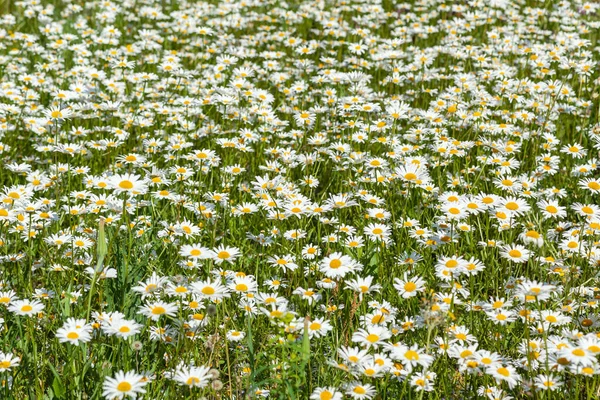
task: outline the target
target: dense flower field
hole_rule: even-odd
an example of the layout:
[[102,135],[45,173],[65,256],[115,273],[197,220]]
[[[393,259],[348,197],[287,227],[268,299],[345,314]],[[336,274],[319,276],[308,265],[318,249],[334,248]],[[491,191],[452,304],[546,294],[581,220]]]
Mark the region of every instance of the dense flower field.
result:
[[600,397],[600,167],[600,44],[600,4],[594,1],[476,0],[424,0],[402,3],[386,0],[204,0],[2,0],[0,12],[0,398],[5,399],[348,399],[588,399]]

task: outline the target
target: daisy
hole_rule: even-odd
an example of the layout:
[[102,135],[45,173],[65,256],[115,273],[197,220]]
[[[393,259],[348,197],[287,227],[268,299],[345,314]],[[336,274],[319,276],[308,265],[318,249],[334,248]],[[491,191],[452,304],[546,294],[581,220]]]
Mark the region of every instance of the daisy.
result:
[[555,286],[537,282],[538,281],[524,281],[518,285],[515,295],[515,297],[525,302],[529,302],[542,301],[547,299],[551,297],[556,288]]
[[489,310],[485,311],[489,319],[495,323],[500,325],[504,325],[513,322],[518,318],[511,310],[497,309],[499,310]]
[[436,373],[432,372],[419,372],[412,376],[410,381],[411,385],[418,391],[430,392],[434,390],[434,386],[433,384],[436,377]]
[[16,299],[16,294],[13,290],[9,290],[7,291],[0,291],[0,304],[6,306],[8,306],[12,301]]
[[307,324],[309,336],[310,338],[317,337],[324,337],[329,331],[333,330],[333,326],[331,325],[329,321],[325,320],[322,318],[318,318],[310,322],[309,320]]
[[368,349],[361,349],[358,347],[350,347],[342,346],[337,349],[337,353],[340,358],[346,363],[353,365],[357,365],[361,364],[363,360],[365,360],[369,356]]
[[44,112],[45,116],[49,119],[60,121],[62,121],[71,117],[73,113],[71,108],[63,108],[56,106],[50,108]]
[[374,397],[376,393],[375,387],[369,384],[362,384],[358,382],[350,383],[346,393],[347,395],[354,399],[370,399]]
[[349,280],[346,283],[346,288],[358,292],[361,296],[367,293],[377,292],[381,289],[381,285],[377,284],[373,284],[374,276],[368,276],[364,278],[359,277],[355,279]]
[[571,348],[564,348],[560,351],[560,355],[565,358],[570,362],[577,365],[590,366],[597,362],[595,354],[581,347],[573,347]]
[[102,328],[105,333],[109,335],[114,335],[120,338],[125,339],[129,337],[137,334],[141,331],[142,325],[132,320],[128,320],[123,318],[116,318],[111,320],[108,324],[102,326]]
[[257,284],[254,277],[250,276],[236,276],[235,278],[228,286],[231,292],[241,294],[247,296],[253,297],[253,295],[257,289]]
[[468,217],[469,213],[467,208],[464,204],[460,203],[447,203],[442,206],[442,210],[446,219],[451,221],[452,220],[461,220]]
[[266,260],[274,267],[278,267],[286,271],[295,271],[298,267],[292,255],[286,255],[284,256],[271,256]]
[[585,217],[589,219],[600,219],[600,207],[594,204],[587,204],[575,203],[570,207],[579,215]]
[[302,250],[302,258],[306,260],[311,260],[315,258],[321,254],[321,251],[319,247],[310,243],[306,245],[305,245]]
[[145,179],[141,179],[140,175],[130,174],[126,174],[124,175],[116,175],[112,176],[109,180],[109,187],[113,189],[117,194],[126,193],[132,195],[138,195],[146,193],[147,189],[147,183]]
[[309,288],[305,289],[301,287],[299,287],[295,290],[294,290],[293,294],[301,296],[303,300],[307,300],[309,304],[313,304],[313,302],[318,301],[320,300],[321,296],[320,294],[316,292],[313,288]]
[[325,387],[318,387],[314,389],[310,396],[310,400],[342,400],[344,395],[335,388],[331,386]]
[[316,115],[317,114],[306,111],[302,111],[295,114],[294,118],[297,124],[304,127],[308,127],[312,125],[315,121],[316,117]]
[[89,248],[93,245],[93,243],[90,239],[83,237],[73,237],[72,239],[72,243],[73,247],[81,250],[85,250]]
[[493,368],[489,368],[485,371],[493,377],[494,377],[499,384],[502,382],[506,382],[510,388],[514,388],[521,380],[521,376],[517,373],[515,368],[509,365],[502,365]]
[[513,197],[507,197],[500,202],[500,210],[512,216],[520,216],[526,213],[530,210],[530,207],[525,200]]
[[[184,220],[174,226],[174,231],[179,235],[187,237],[192,237],[197,236],[200,232],[200,228],[188,220],[184,219]],[[175,195],[171,196],[175,198]]]
[[544,239],[542,235],[542,234],[535,230],[531,229],[521,233],[519,236],[521,240],[527,244],[534,244],[538,247],[542,247],[544,243]]
[[238,249],[234,247],[230,247],[223,245],[221,245],[213,250],[212,258],[216,264],[220,264],[224,262],[227,262],[231,264],[235,263],[236,258],[241,254]]
[[484,264],[479,260],[478,260],[473,257],[472,257],[466,262],[465,267],[465,272],[463,272],[467,275],[475,275],[482,271],[486,268]]
[[141,294],[143,298],[154,295],[161,291],[164,285],[167,281],[167,277],[160,277],[154,271],[151,276],[144,281],[135,286],[132,290]]
[[331,195],[329,199],[327,200],[327,204],[334,208],[345,208],[358,205],[356,201],[352,199],[352,196],[347,194],[340,194],[336,195]]
[[25,316],[34,316],[41,312],[45,307],[42,303],[37,300],[31,300],[15,300],[9,305],[8,310],[18,315]]
[[500,255],[504,258],[510,261],[517,263],[526,263],[529,259],[530,251],[526,249],[520,245],[514,245],[510,246],[504,246],[500,252]]
[[486,368],[491,369],[497,368],[502,366],[502,357],[498,354],[486,350],[480,349],[475,352],[473,359]]
[[320,270],[324,273],[326,277],[331,278],[345,277],[348,273],[352,273],[363,268],[354,260],[350,257],[338,252],[334,252],[329,256],[322,260],[320,264]]
[[344,246],[348,248],[356,249],[360,248],[364,246],[364,240],[362,236],[348,236],[344,241]]
[[128,397],[136,398],[138,394],[146,393],[144,387],[148,382],[143,375],[140,375],[132,371],[125,373],[123,371],[119,371],[114,377],[107,377],[103,384],[103,395],[107,400],[122,399],[127,396]]
[[600,374],[600,367],[597,363],[592,365],[577,365],[572,368],[572,372],[578,375],[588,376],[592,376]]
[[370,358],[364,362],[360,364],[358,372],[363,375],[370,378],[377,378],[383,376],[387,369],[383,366],[375,362],[375,361],[372,357],[368,357]]
[[237,342],[242,340],[245,336],[245,334],[246,333],[235,330],[231,330],[227,332],[226,336],[229,341]]
[[57,330],[56,336],[61,344],[67,342],[76,346],[78,346],[80,342],[85,343],[91,340],[91,336],[92,328],[91,324],[86,324],[85,320],[79,319],[69,318],[60,329]]
[[568,145],[563,146],[560,151],[565,154],[567,154],[571,156],[576,159],[579,159],[584,157],[587,155],[587,151],[579,144],[575,143],[574,144]]
[[191,245],[184,245],[180,247],[179,253],[181,256],[190,258],[191,259],[199,259],[197,260],[208,259],[214,257],[214,255],[212,251],[204,247],[199,244],[193,244]]
[[438,260],[435,266],[436,276],[440,279],[444,281],[449,281],[463,273],[465,271],[465,267],[467,263],[463,257],[459,256],[448,257],[442,256]]
[[126,155],[121,155],[117,157],[117,161],[125,164],[129,164],[138,165],[143,164],[147,161],[145,156],[133,153],[130,153]]
[[366,329],[360,329],[353,333],[352,340],[353,342],[358,343],[368,348],[374,347],[376,348],[382,345],[384,341],[390,338],[391,334],[386,327],[379,326],[370,326]]
[[560,379],[549,374],[543,374],[535,377],[534,383],[536,388],[539,390],[547,390],[554,391],[558,389],[562,385],[562,381]]
[[178,308],[176,305],[168,303],[162,301],[153,302],[147,303],[143,306],[140,307],[140,311],[138,313],[146,316],[150,318],[155,321],[158,321],[161,316],[174,316]]
[[228,288],[218,281],[214,281],[208,280],[200,281],[192,283],[191,287],[194,293],[195,293],[201,298],[206,298],[214,301],[217,300],[217,301],[229,296],[229,292]]
[[409,347],[402,345],[392,347],[391,357],[395,360],[399,361],[409,370],[411,370],[418,365],[422,365],[424,369],[427,369],[434,359],[433,356],[426,354],[424,350],[420,349],[418,345],[413,345]]
[[377,223],[372,223],[365,227],[364,228],[364,234],[372,240],[379,240],[387,242],[391,234],[390,228],[386,225]]
[[579,340],[579,346],[590,352],[594,354],[600,354],[600,339],[598,336],[591,334],[593,335],[588,335],[584,337]]
[[179,366],[172,376],[173,380],[182,386],[203,388],[207,386],[209,382],[211,374],[209,374],[210,368],[205,366]]
[[594,194],[596,194],[600,193],[600,179],[596,179],[589,178],[579,181],[579,186],[584,189],[589,191]]
[[420,277],[409,277],[407,273],[404,273],[402,279],[398,278],[394,278],[394,287],[398,292],[401,297],[406,299],[412,297],[416,296],[419,292],[423,292],[425,289],[425,281]]
[[0,352],[0,372],[4,372],[14,367],[19,366],[20,362],[20,358],[16,357],[11,353],[8,353]]

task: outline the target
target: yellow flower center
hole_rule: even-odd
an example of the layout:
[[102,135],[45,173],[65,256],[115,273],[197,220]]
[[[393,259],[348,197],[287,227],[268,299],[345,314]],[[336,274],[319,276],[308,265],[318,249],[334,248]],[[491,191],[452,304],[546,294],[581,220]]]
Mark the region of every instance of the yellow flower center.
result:
[[67,334],[67,338],[73,340],[75,340],[79,338],[79,334],[75,332],[70,332]]
[[165,313],[166,312],[165,308],[160,306],[157,306],[152,309],[152,314],[157,315],[161,315]]
[[230,253],[226,251],[220,251],[217,256],[220,259],[228,259],[230,257]]
[[515,249],[514,249],[508,252],[509,255],[514,258],[518,258],[522,256],[522,254],[519,250]]
[[200,383],[200,379],[196,377],[190,377],[186,382],[187,385],[191,386]]
[[132,385],[129,382],[123,381],[124,382],[120,382],[117,386],[117,390],[121,392],[127,392],[131,390],[132,389]]
[[134,185],[133,184],[131,181],[127,180],[124,180],[120,182],[118,186],[123,189],[128,190],[132,189]]

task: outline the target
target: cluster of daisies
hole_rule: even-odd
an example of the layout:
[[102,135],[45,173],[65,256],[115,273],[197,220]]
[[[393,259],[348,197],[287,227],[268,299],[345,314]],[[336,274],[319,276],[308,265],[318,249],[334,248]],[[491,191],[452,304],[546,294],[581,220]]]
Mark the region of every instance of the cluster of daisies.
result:
[[599,60],[600,4],[581,0],[539,2],[527,0],[452,1],[423,0],[407,3],[383,0],[236,1],[140,0],[67,1],[23,0],[0,5],[0,280],[0,398],[309,398],[313,400],[391,398],[558,398],[600,395],[600,285],[600,93]]

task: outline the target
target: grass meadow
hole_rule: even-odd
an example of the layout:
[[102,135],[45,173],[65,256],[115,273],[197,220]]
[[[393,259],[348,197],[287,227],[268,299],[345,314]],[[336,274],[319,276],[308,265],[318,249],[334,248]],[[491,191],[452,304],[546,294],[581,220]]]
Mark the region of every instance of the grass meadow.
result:
[[458,1],[325,0],[309,1],[249,0],[0,0],[0,398],[5,399],[412,399],[594,399],[600,397],[600,272],[600,3],[593,1],[480,0]]

